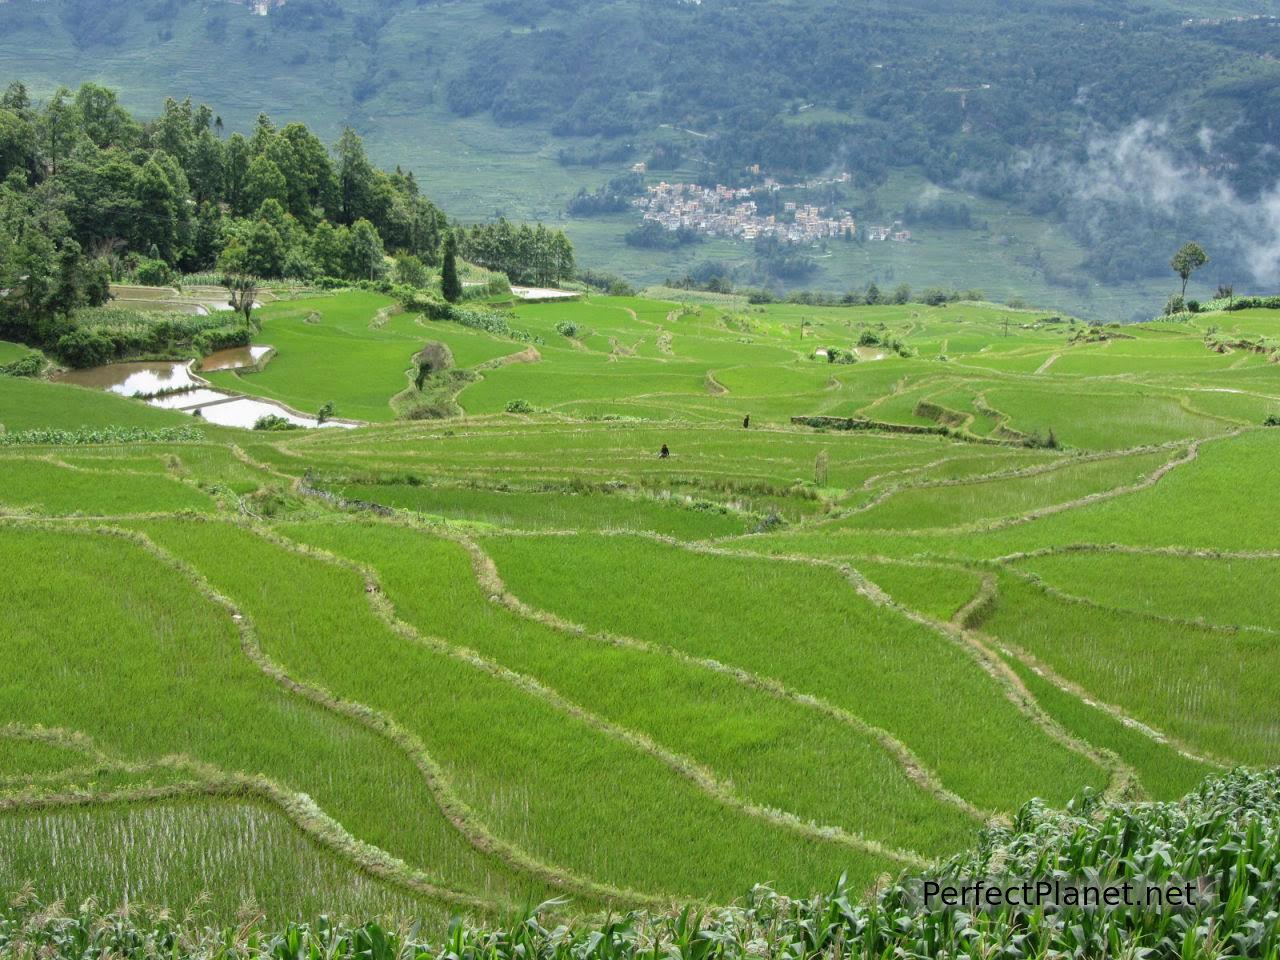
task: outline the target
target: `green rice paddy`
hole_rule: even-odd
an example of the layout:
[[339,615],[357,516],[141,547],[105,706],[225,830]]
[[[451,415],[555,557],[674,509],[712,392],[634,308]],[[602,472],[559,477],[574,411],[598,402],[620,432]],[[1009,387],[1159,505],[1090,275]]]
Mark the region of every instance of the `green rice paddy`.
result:
[[[417,917],[442,931],[450,915],[489,917],[557,896],[565,913],[735,899],[757,882],[804,897],[846,874],[853,889],[966,849],[985,825],[1035,796],[1062,807],[1086,789],[1126,799],[1174,799],[1217,768],[1280,765],[1275,603],[1280,430],[1262,423],[1280,408],[1280,369],[1265,352],[1217,352],[1205,331],[1275,337],[1275,311],[1249,311],[1117,329],[975,303],[839,308],[609,298],[513,307],[510,325],[536,339],[515,340],[398,311],[387,297],[346,292],[267,305],[258,342],[276,349],[260,370],[209,374],[215,385],[312,413],[328,402],[357,429],[271,432],[225,429],[104,392],[0,375],[0,582],[0,851],[0,891],[32,882],[45,900],[145,901],[218,915]],[[461,417],[399,421],[414,355],[429,340],[451,348]],[[822,349],[850,351],[872,339],[904,348],[864,350],[856,363],[829,363]]]

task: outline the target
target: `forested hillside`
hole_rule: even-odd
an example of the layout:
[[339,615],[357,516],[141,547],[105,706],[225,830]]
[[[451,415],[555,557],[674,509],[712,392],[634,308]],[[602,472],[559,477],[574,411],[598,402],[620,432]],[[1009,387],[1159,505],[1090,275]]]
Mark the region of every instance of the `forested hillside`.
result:
[[[1275,0],[1213,6],[1090,0],[1054,4],[875,0],[852,9],[831,0],[702,0],[289,0],[256,17],[252,6],[179,0],[16,0],[0,6],[0,50],[8,71],[49,96],[59,83],[95,79],[120,85],[129,105],[149,109],[170,91],[215,103],[231,127],[249,132],[255,114],[304,112],[324,136],[333,137],[348,123],[367,136],[379,161],[408,163],[441,183],[442,199],[469,218],[565,216],[570,198],[644,162],[670,179],[739,184],[769,176],[799,181],[824,172],[849,171],[854,180],[830,200],[862,218],[925,212],[926,242],[952,255],[943,264],[935,251],[893,261],[879,252],[808,250],[812,270],[770,270],[769,253],[734,244],[623,256],[619,240],[638,221],[621,202],[604,221],[572,213],[574,236],[592,243],[587,262],[649,281],[699,266],[743,281],[841,288],[873,279],[988,287],[1016,271],[1019,288],[1078,303],[1095,296],[1136,307],[1138,287],[1166,274],[1165,248],[1193,235],[1216,246],[1214,280],[1270,286],[1277,280],[1280,220],[1271,154],[1277,145],[1280,68],[1269,54],[1280,31]],[[928,209],[939,189],[952,206],[941,223]]]
[[[89,366],[114,356],[143,354],[204,335],[203,348],[247,344],[248,330],[220,323],[173,323],[138,340],[120,333],[135,318],[95,315],[96,324],[75,323],[70,315],[79,308],[104,306],[113,281],[165,286],[206,272],[229,290],[231,304],[249,319],[258,284],[265,280],[394,281],[407,288],[424,288],[444,253],[449,224],[443,212],[421,194],[412,172],[376,170],[357,134],[347,128],[331,150],[301,122],[278,127],[261,113],[251,135],[225,134],[223,121],[207,106],[168,98],[158,119],[143,124],[126,112],[112,90],[87,82],[74,93],[61,88],[43,104],[34,102],[23,83],[13,82],[0,97],[0,337],[46,348],[74,366]],[[521,282],[552,283],[574,274],[573,248],[561,232],[503,223],[462,232],[462,253]]]

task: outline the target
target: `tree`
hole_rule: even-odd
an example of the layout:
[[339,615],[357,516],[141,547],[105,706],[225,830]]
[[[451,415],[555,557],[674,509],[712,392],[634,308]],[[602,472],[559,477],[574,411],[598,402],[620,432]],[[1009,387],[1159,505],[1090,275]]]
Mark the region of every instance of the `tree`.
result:
[[445,236],[441,278],[442,294],[449,303],[456,303],[462,299],[463,289],[457,268],[457,237],[452,231]]
[[347,249],[349,242],[349,230],[345,227],[334,227],[329,221],[322,221],[313,233],[310,243],[310,257],[320,276],[341,277],[345,274]]
[[344,130],[335,151],[337,158],[336,173],[339,208],[338,212],[341,223],[350,224],[372,212],[372,185],[374,178],[374,170],[367,158],[361,138],[349,127]]
[[366,219],[360,219],[350,229],[347,247],[347,276],[354,278],[373,280],[385,270],[385,250],[377,229]]
[[421,288],[426,286],[429,280],[429,275],[425,266],[419,258],[411,254],[401,253],[395,257],[395,278],[397,282],[410,286]]
[[911,289],[908,284],[904,283],[896,288],[893,295],[893,303],[901,305],[908,303],[911,298]]
[[41,119],[41,143],[48,161],[51,174],[56,176],[60,167],[60,163],[71,150],[79,123],[79,118],[71,97],[70,91],[64,87],[59,89],[49,102]]
[[424,347],[414,358],[417,369],[414,384],[420,393],[430,375],[442,373],[453,366],[454,360],[451,350],[446,344],[436,341],[430,341]]
[[278,166],[265,156],[258,156],[251,161],[246,174],[243,187],[243,203],[246,210],[257,211],[265,201],[272,199],[284,204],[288,201],[288,186],[285,177]]
[[869,305],[879,305],[882,301],[882,296],[878,287],[873,281],[868,285],[865,296],[866,303]]
[[230,243],[219,259],[219,270],[224,273],[245,274],[257,278],[277,278],[283,275],[283,268],[288,249],[278,230],[266,221],[258,221],[250,226]]
[[228,302],[232,309],[242,314],[246,325],[252,327],[252,312],[259,283],[249,268],[249,258],[245,246],[238,241],[234,241],[223,252],[218,261],[218,268],[222,275],[220,282],[228,290],[229,298]]
[[11,171],[26,171],[31,165],[35,149],[35,136],[30,124],[15,112],[0,107],[0,181],[4,180]]
[[1184,244],[1174,255],[1169,265],[1182,280],[1181,295],[1185,301],[1186,288],[1189,280],[1194,271],[1203,266],[1209,261],[1208,255],[1198,243],[1192,241]]

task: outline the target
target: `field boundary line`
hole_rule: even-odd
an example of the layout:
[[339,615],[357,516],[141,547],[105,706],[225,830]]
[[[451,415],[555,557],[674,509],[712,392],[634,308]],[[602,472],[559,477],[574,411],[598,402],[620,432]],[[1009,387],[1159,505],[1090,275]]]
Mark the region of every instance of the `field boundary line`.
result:
[[[1076,455],[1065,454],[1051,461],[966,477],[922,480],[889,485],[879,491],[871,498],[858,506],[844,510],[835,516],[825,517],[813,522],[811,526],[824,526],[870,510],[896,494],[907,491],[967,486],[1042,475],[1078,465],[1141,456],[1168,450],[1172,451],[1183,445],[1180,441],[1162,444],[1130,448],[1120,451],[1107,451]],[[915,469],[920,470],[943,464],[954,458],[944,458],[931,464]]]
[[[1033,522],[1047,517],[1153,488],[1169,473],[1198,459],[1200,446],[1208,442],[1233,438],[1244,432],[1245,427],[1228,433],[1196,439],[1187,444],[1182,456],[1172,458],[1154,470],[1139,482],[1096,492],[1056,504],[1040,507],[1025,513],[982,522],[944,527],[914,528],[905,530],[894,528],[881,529],[859,528],[856,533],[890,536],[907,536],[966,533],[990,533]],[[1183,442],[1179,441],[1175,446],[1181,446]]]
[[[333,701],[334,707],[383,733],[416,760],[443,812],[477,849],[496,858],[515,870],[543,879],[551,885],[609,900],[657,906],[666,904],[666,899],[576,876],[572,871],[541,862],[522,848],[496,835],[471,807],[456,794],[447,775],[426,749],[418,737],[387,716],[363,704],[338,698],[318,685],[293,680],[286,675],[285,680],[306,696],[311,696],[307,689]],[[368,578],[364,565],[288,539],[261,524],[251,524],[230,520],[235,525],[282,549],[345,569],[365,579],[367,597],[374,601],[374,613],[383,625],[402,638],[407,638],[405,633],[393,626],[380,613],[373,593],[382,594],[376,578]],[[452,648],[436,651],[452,656]],[[424,645],[435,646],[423,640]]]
[[1040,375],[1046,373],[1055,362],[1063,356],[1062,352],[1052,354],[1035,370],[1033,375]]
[[[254,623],[232,600],[221,593],[192,565],[158,544],[144,533],[112,527],[99,528],[81,528],[82,532],[98,532],[128,540],[185,578],[204,597],[226,612],[239,632],[243,652],[261,671],[283,687],[320,707],[359,723],[389,741],[415,761],[433,798],[447,818],[479,850],[502,860],[498,852],[502,845],[461,801],[456,799],[443,776],[437,776],[438,767],[417,738],[378,712],[363,704],[337,697],[322,686],[293,678],[262,649]],[[228,518],[213,520],[247,528],[247,524]],[[432,884],[433,888],[453,894],[447,888]],[[403,863],[382,852],[391,862]],[[406,870],[421,873],[406,865]]]
[[[278,806],[290,821],[314,841],[369,874],[432,899],[485,910],[492,909],[491,901],[437,884],[427,874],[384,851],[353,836],[305,794],[289,791],[265,776],[226,772],[204,762],[181,758],[199,771],[236,789],[257,794]],[[120,528],[81,525],[70,529],[81,535],[113,537],[129,542],[184,578],[203,597],[228,614],[240,637],[243,652],[260,670],[283,687],[324,708],[353,719],[389,740],[394,731],[369,708],[332,697],[325,690],[293,680],[260,649],[252,621],[228,598],[218,592],[197,570],[143,533]],[[172,786],[143,789],[147,792],[123,798],[164,798],[155,792],[171,790]],[[66,530],[66,526],[52,527],[38,521],[21,524],[32,528]]]
[[1197,752],[1178,738],[1168,735],[1161,730],[1133,717],[1121,708],[1093,695],[1087,688],[1063,676],[1042,660],[1020,646],[1000,637],[990,637],[991,641],[1009,656],[1015,659],[1066,694],[1120,722],[1124,727],[1137,731],[1158,744],[1168,747],[1186,759],[1224,769],[1237,765],[1231,761]]
[[851,564],[827,559],[785,554],[759,554],[694,543],[688,544],[655,535],[639,534],[648,538],[697,553],[800,564],[831,569],[838,573],[864,598],[944,637],[968,652],[978,664],[1004,691],[1006,698],[1032,723],[1065,748],[1086,758],[1110,774],[1106,795],[1120,797],[1129,795],[1137,781],[1136,773],[1114,752],[1091,744],[1069,731],[1040,706],[1034,696],[1008,664],[992,649],[981,634],[928,616],[901,604],[867,578]]
[[272,531],[254,531],[279,546],[346,569],[363,577],[366,583],[365,596],[379,618],[399,636],[490,675],[619,742],[653,757],[716,801],[750,816],[817,840],[833,842],[913,867],[926,867],[930,861],[917,852],[889,846],[843,828],[807,821],[795,814],[757,804],[743,798],[711,768],[683,754],[668,749],[649,736],[594,713],[533,676],[520,673],[468,647],[422,631],[398,616],[394,602],[387,594],[374,567],[310,545],[286,539]]
[[1234,636],[1243,633],[1256,633],[1272,636],[1280,635],[1280,630],[1253,624],[1233,625],[1162,614],[1105,604],[1085,596],[1071,593],[1049,583],[1033,571],[1022,570],[1008,564],[1002,568],[1004,572],[1021,580],[1062,602],[1089,607],[1113,615],[1134,617],[1168,625],[1185,627]]
[[1102,552],[1152,556],[1165,556],[1187,559],[1257,560],[1280,559],[1280,550],[1235,551],[1212,548],[1201,548],[1174,546],[1151,546],[1118,544],[1081,543],[1052,546],[1025,551],[1020,551],[994,558],[990,562],[1004,564],[1060,554]]
[[[1042,661],[1020,647],[1000,637],[991,637],[992,641],[1007,655],[1012,657],[1055,686],[1062,692],[1110,715],[1127,728],[1136,729],[1156,742],[1170,747],[1187,759],[1226,768],[1232,764],[1195,753],[1177,739],[1129,715],[1120,708],[1110,704],[1095,696],[1082,686],[1063,677]],[[961,564],[940,563],[936,565],[968,570],[981,574],[983,584],[973,598],[955,614],[951,622],[960,629],[978,630],[990,615],[999,600],[998,575],[994,570],[976,571]],[[1121,612],[1082,599],[1064,595],[1062,599],[1075,600],[1109,612]],[[1002,566],[1001,572],[1011,573],[1039,586],[1028,574]],[[890,558],[876,559],[871,562],[898,562],[915,566],[917,561],[901,561]],[[1200,626],[1190,620],[1187,625]]]
[[555,614],[529,605],[508,589],[492,559],[475,540],[455,530],[443,530],[441,535],[453,540],[465,548],[471,557],[476,580],[491,601],[525,618],[565,633],[598,641],[605,644],[668,657],[686,665],[708,670],[726,676],[747,687],[767,694],[777,699],[812,709],[854,729],[877,742],[902,770],[907,779],[939,800],[960,810],[976,821],[989,821],[1001,816],[998,812],[983,810],[946,788],[936,774],[903,743],[886,730],[873,725],[847,710],[813,695],[794,690],[777,680],[708,658],[697,657],[675,648],[609,632],[596,631]]

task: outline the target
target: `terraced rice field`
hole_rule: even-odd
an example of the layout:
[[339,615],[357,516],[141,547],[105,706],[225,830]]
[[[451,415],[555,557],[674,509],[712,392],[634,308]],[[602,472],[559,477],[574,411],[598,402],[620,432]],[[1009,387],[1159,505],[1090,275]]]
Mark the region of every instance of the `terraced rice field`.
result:
[[[450,915],[488,916],[557,896],[563,912],[730,901],[761,881],[803,896],[846,874],[855,890],[965,848],[985,825],[1035,796],[1060,807],[1086,789],[1126,798],[1176,798],[1214,769],[1280,764],[1280,618],[1271,594],[1280,565],[1279,430],[1262,422],[1280,409],[1280,370],[1269,353],[1212,350],[1206,330],[1273,337],[1274,310],[1103,330],[985,304],[852,308],[717,306],[604,297],[515,307],[516,340],[400,312],[376,294],[342,293],[264,307],[262,339],[278,351],[261,371],[210,373],[218,386],[366,423],[354,431],[231,430],[87,388],[0,376],[0,658],[0,893],[32,881],[46,899],[144,900],[234,917],[250,908],[280,919],[318,913],[421,918],[441,929]],[[412,357],[429,340],[451,348],[460,416],[423,422],[394,419],[412,380]],[[864,350],[858,363],[828,363],[823,349],[851,350],[867,338],[905,346]]]

